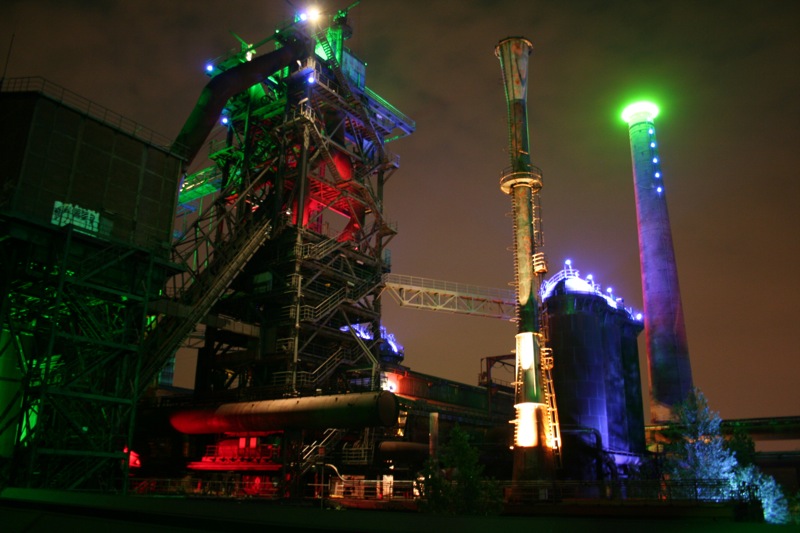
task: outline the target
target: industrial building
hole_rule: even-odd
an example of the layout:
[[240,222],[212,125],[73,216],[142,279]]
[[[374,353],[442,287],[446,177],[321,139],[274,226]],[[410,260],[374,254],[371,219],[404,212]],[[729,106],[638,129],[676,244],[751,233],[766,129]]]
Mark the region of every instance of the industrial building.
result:
[[[415,282],[392,273],[387,246],[397,232],[382,210],[388,182],[401,165],[391,143],[415,132],[415,122],[367,87],[366,65],[345,46],[351,31],[345,9],[323,24],[299,15],[256,46],[247,45],[207,65],[208,82],[177,139],[165,139],[62,88],[38,78],[4,80],[0,100],[0,157],[6,164],[0,183],[0,279],[5,297],[0,306],[0,469],[11,487],[142,493],[172,493],[273,498],[413,493],[413,479],[456,423],[471,434],[489,474],[499,479],[592,481],[624,478],[646,457],[637,343],[642,321],[569,265],[546,281],[538,197],[543,172],[531,164],[527,139],[524,78],[530,43],[523,38],[507,38],[498,45],[509,107],[512,165],[503,175],[500,188],[513,199],[516,290],[495,292]],[[479,385],[468,385],[414,371],[403,364],[403,348],[381,324],[381,300],[388,295],[407,304],[517,321],[517,354],[486,357]],[[197,353],[194,390],[178,390],[170,385],[176,352]],[[492,378],[497,365],[513,368],[513,382]],[[207,167],[188,174],[190,163],[208,157]]]
[[[168,141],[41,79],[6,80],[2,97],[3,131],[3,158],[11,164],[3,179],[4,304],[2,314],[3,399],[2,450],[11,483],[30,487],[125,490],[131,474],[170,475],[188,471],[203,474],[210,481],[233,474],[250,493],[263,494],[296,494],[307,473],[327,452],[362,477],[385,468],[418,468],[428,455],[430,415],[435,412],[445,428],[460,420],[486,432],[499,424],[508,427],[509,402],[495,397],[490,411],[480,389],[413,373],[402,365],[403,352],[380,325],[380,293],[390,267],[386,245],[396,233],[382,213],[384,185],[399,166],[399,158],[388,150],[389,142],[414,132],[414,123],[365,85],[365,65],[343,46],[351,31],[343,10],[324,28],[299,18],[288,23],[258,49],[248,47],[207,66],[210,79],[177,139]],[[179,349],[197,350],[195,391],[177,396],[156,384],[171,372],[170,360]],[[187,176],[186,167],[207,147],[210,166]]]
[[613,479],[626,476],[641,463],[646,452],[637,338],[643,327],[641,317],[624,307],[622,299],[603,291],[590,275],[583,278],[568,260],[563,269],[549,278],[543,287],[543,312],[547,320],[549,342],[553,352],[553,379],[558,395],[563,456],[563,477],[570,479]]

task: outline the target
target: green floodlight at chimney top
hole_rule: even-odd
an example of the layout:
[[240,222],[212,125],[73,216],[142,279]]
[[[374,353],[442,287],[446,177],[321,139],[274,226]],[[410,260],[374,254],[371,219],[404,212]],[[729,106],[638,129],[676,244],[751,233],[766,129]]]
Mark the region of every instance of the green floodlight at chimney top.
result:
[[659,109],[657,105],[648,101],[640,101],[629,105],[622,111],[622,118],[626,123],[631,124],[632,122],[651,121],[659,114]]

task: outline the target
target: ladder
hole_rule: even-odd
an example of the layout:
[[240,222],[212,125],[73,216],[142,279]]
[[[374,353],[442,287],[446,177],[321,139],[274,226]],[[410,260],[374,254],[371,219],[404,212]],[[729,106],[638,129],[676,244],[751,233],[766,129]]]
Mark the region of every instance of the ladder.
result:
[[548,446],[553,450],[554,459],[556,468],[560,468],[561,464],[561,455],[560,451],[561,443],[560,427],[559,423],[555,392],[551,371],[553,366],[552,348],[540,346],[541,356],[541,374],[547,411],[546,436]]

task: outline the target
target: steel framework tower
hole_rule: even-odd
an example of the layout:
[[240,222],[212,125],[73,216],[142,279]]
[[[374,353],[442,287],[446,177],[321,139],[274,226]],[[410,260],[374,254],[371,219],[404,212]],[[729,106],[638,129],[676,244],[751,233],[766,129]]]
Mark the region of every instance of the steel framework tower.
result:
[[[191,271],[167,291],[195,315],[177,340],[190,335],[195,346],[199,344],[193,404],[228,405],[234,410],[251,401],[280,403],[285,398],[359,392],[379,398],[381,362],[403,359],[381,340],[379,297],[389,265],[385,246],[396,233],[383,214],[384,185],[399,166],[399,158],[384,148],[386,143],[414,132],[414,122],[365,86],[365,65],[343,45],[351,33],[345,9],[324,22],[299,17],[276,33],[277,50],[264,55],[257,47],[243,46],[242,51],[207,67],[212,78],[178,139],[198,148],[208,134],[210,116],[217,125],[208,154],[215,165],[186,177],[179,195],[180,219],[185,227],[174,249]],[[292,478],[297,480],[316,461],[316,449],[303,449],[301,436],[287,431],[286,465],[293,465]],[[351,451],[358,461],[371,461],[374,433],[367,427]],[[306,47],[276,69],[268,58],[300,43]],[[342,435],[333,427],[316,446],[333,447]],[[250,65],[261,59],[265,68],[250,76]],[[167,301],[163,310],[170,320],[175,313]],[[203,428],[189,428],[188,432],[204,432]],[[168,355],[162,348],[162,364]]]
[[[378,298],[388,264],[383,250],[396,231],[383,215],[383,186],[399,165],[399,159],[384,148],[386,141],[412,133],[414,123],[364,85],[364,65],[342,45],[350,33],[346,12],[338,12],[328,27],[317,27],[310,21],[297,21],[291,28],[308,33],[311,51],[298,66],[272,76],[231,97],[222,110],[223,138],[212,142],[210,156],[216,165],[186,178],[179,200],[187,217],[210,192],[216,200],[185,230],[177,248],[188,258],[226,238],[227,231],[246,231],[252,220],[264,219],[266,239],[243,265],[211,311],[241,325],[238,332],[207,323],[203,329],[197,369],[196,394],[214,394],[223,391],[266,398],[339,391],[342,369],[364,372],[363,383],[368,390],[377,386],[380,308]],[[257,50],[248,49],[211,67],[212,81],[234,65],[244,64]],[[231,206],[246,196],[246,205],[231,221]]]
[[[3,299],[0,310],[0,467],[10,468],[15,486],[124,491],[137,402],[187,338],[199,348],[195,396],[188,404],[214,405],[361,390],[380,401],[379,361],[396,357],[381,340],[379,295],[389,266],[385,246],[396,232],[383,215],[383,188],[400,163],[384,144],[414,131],[414,123],[364,85],[365,65],[342,45],[350,33],[346,11],[339,11],[322,27],[309,20],[291,21],[266,40],[208,66],[211,79],[177,139],[172,142],[136,139],[143,129],[123,133],[96,123],[78,110],[22,105],[3,95],[3,159],[13,167],[0,178],[0,241]],[[211,167],[179,179],[210,136]],[[24,135],[8,128],[22,119],[36,126]],[[296,449],[286,463],[298,464],[302,450]],[[171,241],[175,222],[183,229],[176,241]],[[374,449],[365,430],[363,452]],[[325,433],[330,445],[337,432]],[[28,86],[17,89],[28,98]]]
[[691,368],[674,251],[654,122],[658,112],[657,106],[649,102],[639,102],[626,107],[621,116],[629,126],[629,132],[637,213],[639,247],[651,400],[650,408],[652,421],[671,420],[673,406],[684,400],[693,386]]
[[5,80],[0,98],[0,157],[6,164],[0,181],[0,291],[0,483],[32,488],[125,491],[136,408],[142,389],[140,370],[145,358],[144,340],[149,323],[148,308],[175,269],[167,258],[181,159],[143,128],[124,130],[119,124],[133,124],[57,86],[35,79]]

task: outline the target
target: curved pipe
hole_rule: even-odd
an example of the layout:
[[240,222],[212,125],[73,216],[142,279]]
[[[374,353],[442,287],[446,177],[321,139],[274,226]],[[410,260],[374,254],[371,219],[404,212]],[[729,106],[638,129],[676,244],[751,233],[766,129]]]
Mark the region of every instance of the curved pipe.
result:
[[250,433],[271,430],[340,428],[345,429],[379,426],[390,426],[396,424],[399,408],[396,396],[388,391],[305,397],[224,404],[215,409],[199,409],[175,412],[170,415],[170,424],[183,434]]
[[308,55],[307,46],[299,41],[289,41],[281,48],[225,71],[212,78],[203,90],[194,108],[174,142],[171,149],[185,156],[187,166],[196,156],[209,134],[216,124],[223,109],[230,98],[256,84],[275,72]]

